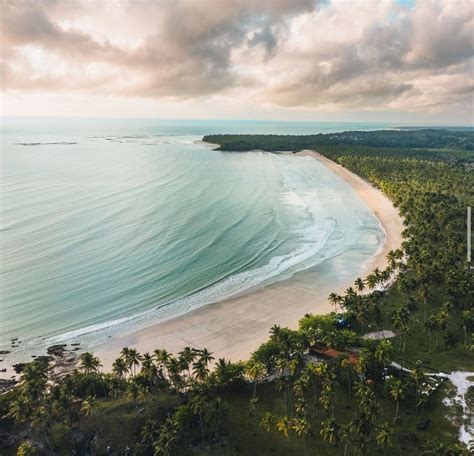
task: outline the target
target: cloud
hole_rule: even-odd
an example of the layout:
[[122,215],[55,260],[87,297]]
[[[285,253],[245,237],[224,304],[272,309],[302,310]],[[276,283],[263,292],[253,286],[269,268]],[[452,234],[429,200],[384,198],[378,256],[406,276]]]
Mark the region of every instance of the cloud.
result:
[[472,110],[474,4],[469,0],[451,2],[424,0],[409,8],[388,0],[349,3],[308,0],[232,0],[210,1],[186,0],[176,1],[126,0],[116,2],[90,2],[86,0],[43,0],[38,2],[22,1],[6,1],[2,14],[2,85],[4,91],[64,92],[164,99],[192,99],[213,96],[236,98],[261,104],[317,110],[376,109],[411,110],[441,110],[450,107],[466,111]]

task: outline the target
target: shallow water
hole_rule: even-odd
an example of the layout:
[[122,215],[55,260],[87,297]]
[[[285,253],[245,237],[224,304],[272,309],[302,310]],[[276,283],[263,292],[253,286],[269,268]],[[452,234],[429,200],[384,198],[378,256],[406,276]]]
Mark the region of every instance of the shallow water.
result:
[[[110,120],[64,121],[10,120],[4,125],[2,139],[1,269],[2,279],[0,347],[10,349],[10,339],[19,337],[22,343],[12,351],[17,359],[50,344],[67,340],[80,340],[91,346],[114,334],[127,332],[248,290],[299,274],[300,279],[318,264],[318,279],[331,282],[359,268],[374,255],[383,242],[384,234],[376,218],[343,181],[314,159],[256,152],[246,153],[218,152],[200,141],[203,134],[222,132],[272,132],[301,134],[357,128],[378,128],[373,126],[243,123],[202,123]],[[325,272],[324,260],[339,257]]]

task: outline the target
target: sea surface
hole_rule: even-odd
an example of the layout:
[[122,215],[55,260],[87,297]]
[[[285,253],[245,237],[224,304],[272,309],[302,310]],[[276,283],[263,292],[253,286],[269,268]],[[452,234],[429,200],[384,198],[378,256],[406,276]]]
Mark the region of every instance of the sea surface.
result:
[[[391,127],[384,124],[361,124],[111,119],[8,119],[2,119],[1,158],[1,265],[0,349],[11,350],[10,358],[25,359],[54,343],[78,341],[85,346],[92,346],[118,334],[123,334],[249,290],[289,278],[317,267],[318,279],[336,283],[349,273],[353,275],[381,248],[385,235],[376,218],[347,184],[311,157],[295,157],[287,154],[219,152],[201,141],[203,135],[215,133],[255,133],[308,134],[356,129],[377,129]],[[340,257],[335,265],[325,272],[324,261]],[[19,347],[11,347],[11,339],[19,338]]]

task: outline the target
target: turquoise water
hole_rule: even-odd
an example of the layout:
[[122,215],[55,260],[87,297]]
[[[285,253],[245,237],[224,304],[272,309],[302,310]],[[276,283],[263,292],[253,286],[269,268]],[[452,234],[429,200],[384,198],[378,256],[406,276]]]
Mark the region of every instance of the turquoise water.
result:
[[65,340],[79,340],[92,345],[118,333],[124,333],[260,286],[288,278],[338,256],[346,260],[337,262],[340,273],[332,267],[326,280],[332,281],[359,268],[374,255],[384,240],[384,235],[375,217],[346,184],[314,159],[256,152],[246,153],[218,152],[200,141],[204,134],[222,132],[303,134],[350,129],[381,128],[377,125],[323,124],[295,123],[106,120],[6,119],[3,126],[2,139],[1,269],[2,277],[0,346],[9,348],[11,338],[20,337],[22,347],[13,351],[19,356],[45,345]]

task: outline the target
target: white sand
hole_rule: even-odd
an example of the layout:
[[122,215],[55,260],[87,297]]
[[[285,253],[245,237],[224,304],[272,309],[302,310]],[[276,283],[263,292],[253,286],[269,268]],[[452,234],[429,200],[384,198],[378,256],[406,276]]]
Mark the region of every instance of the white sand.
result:
[[330,292],[335,291],[340,293],[354,282],[355,277],[366,275],[375,268],[384,268],[386,264],[386,255],[388,251],[398,248],[401,243],[402,221],[389,199],[365,181],[341,166],[312,151],[303,151],[295,155],[312,156],[323,163],[332,171],[352,186],[359,196],[375,214],[386,232],[386,241],[382,249],[367,266],[366,271],[358,271],[349,283],[345,283],[335,290],[329,284],[320,286],[316,289],[304,284],[295,277],[243,295],[209,305],[162,323],[159,323],[126,336],[113,338],[92,350],[100,357],[106,371],[124,346],[136,347],[141,352],[151,352],[157,348],[164,348],[169,351],[176,353],[186,346],[201,348],[205,347],[214,353],[216,358],[224,357],[234,361],[247,359],[250,353],[268,338],[269,329],[275,324],[292,328],[296,328],[298,320],[306,313],[327,313],[333,309],[326,299]]

